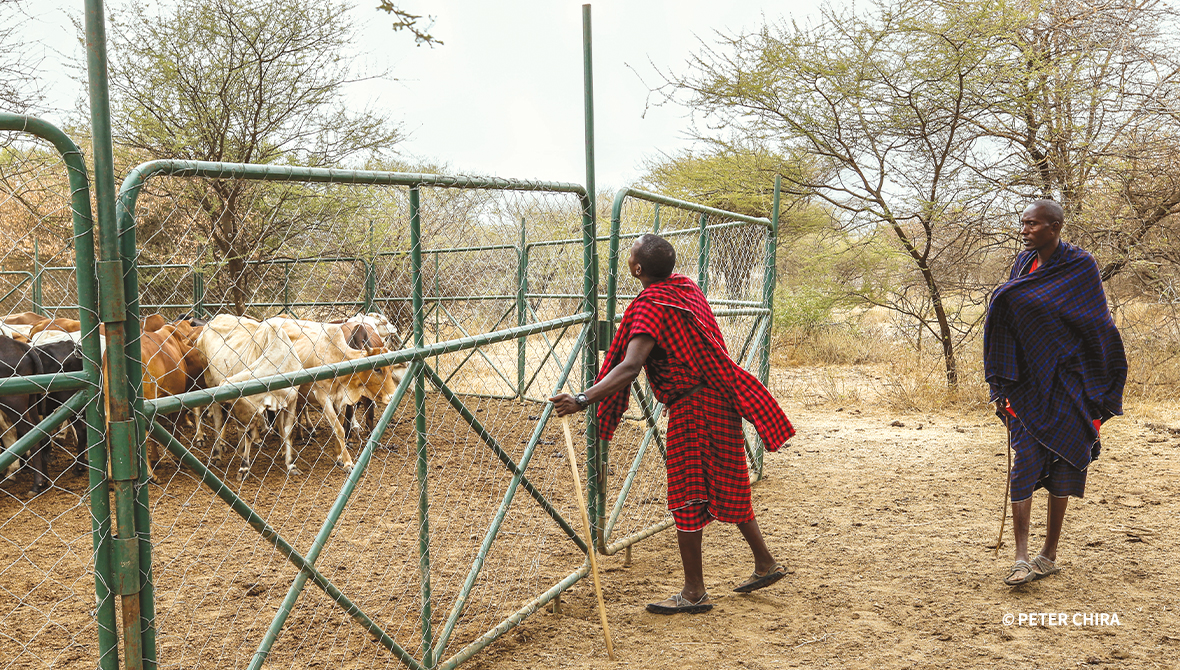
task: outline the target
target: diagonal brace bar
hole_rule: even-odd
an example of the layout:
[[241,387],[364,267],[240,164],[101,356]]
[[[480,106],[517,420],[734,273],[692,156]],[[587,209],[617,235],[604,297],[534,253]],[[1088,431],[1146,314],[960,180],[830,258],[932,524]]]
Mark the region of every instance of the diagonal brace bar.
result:
[[537,488],[523,475],[523,471],[512,459],[491,434],[457,396],[429,366],[424,366],[423,371],[424,376],[433,383],[454,408],[493,452],[512,473],[521,477],[521,484],[582,551],[587,551],[585,542]]
[[[436,645],[434,657],[440,659],[451,636],[485,560],[513,501],[518,486],[524,479],[523,471],[527,468],[553,409],[553,403],[547,403],[544,408],[520,461],[519,471],[515,473],[487,532],[462,588]],[[558,393],[564,387],[584,345],[590,326],[583,328],[560,375],[553,392]]]
[[[407,391],[420,373],[421,362],[414,362],[404,376],[357,459],[353,470],[346,480],[306,556],[308,563],[314,565],[332,533],[360,478],[367,468],[374,448],[382,439],[393,416]],[[309,573],[301,570],[296,577],[249,666],[248,670],[258,670],[266,660],[269,653],[306,583]]]
[[402,662],[413,670],[424,670],[423,666],[390,637],[373,621],[272,528],[244,501],[231,490],[196,457],[154,419],[151,425],[152,435],[186,466],[198,474],[202,483],[227,504],[266,540],[270,543],[301,572],[307,572],[314,582],[318,586],[384,646],[395,654]]

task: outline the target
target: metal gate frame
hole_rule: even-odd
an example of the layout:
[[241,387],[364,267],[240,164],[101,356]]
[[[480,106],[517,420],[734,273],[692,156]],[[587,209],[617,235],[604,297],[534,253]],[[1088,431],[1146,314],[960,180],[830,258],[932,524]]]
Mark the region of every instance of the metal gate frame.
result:
[[[82,333],[83,371],[79,373],[64,373],[0,379],[0,394],[78,391],[66,403],[46,417],[9,449],[0,451],[0,472],[24,455],[39,442],[50,437],[77,412],[85,412],[92,537],[95,564],[96,618],[99,648],[99,666],[105,670],[115,670],[118,666],[117,639],[114,595],[120,594],[129,574],[121,569],[128,560],[127,552],[135,548],[129,542],[112,538],[111,525],[110,487],[106,477],[107,459],[106,437],[99,428],[103,423],[100,341],[98,327],[100,300],[91,209],[89,176],[82,153],[75,143],[56,126],[35,117],[0,113],[0,130],[23,132],[50,142],[60,155],[68,170],[75,256],[79,302],[78,313]],[[116,505],[121,512],[131,507],[124,489]],[[120,538],[134,537],[134,533],[124,534],[128,529],[120,522]],[[109,299],[109,285],[102,298]]]
[[[635,198],[702,213],[699,267],[707,267],[709,231],[728,224],[706,225],[705,216],[711,214],[769,229],[763,299],[759,305],[738,305],[730,312],[758,317],[746,342],[759,341],[759,376],[766,381],[779,195],[777,179],[772,220],[757,219],[630,189],[618,192],[609,238],[596,235],[592,67],[589,5],[583,5],[586,147],[586,185],[445,177],[433,175],[154,160],[135,169],[115,191],[103,0],[85,0],[85,27],[94,167],[95,216],[91,216],[90,191],[85,164],[78,147],[55,126],[31,117],[0,114],[0,129],[27,132],[52,143],[69,169],[78,286],[79,318],[83,327],[84,372],[0,380],[0,392],[21,393],[72,390],[79,392],[0,456],[0,469],[13,462],[77,411],[86,412],[100,668],[117,670],[119,663],[115,595],[121,599],[124,668],[157,668],[148,481],[144,445],[149,431],[299,570],[286,597],[249,667],[260,668],[309,578],[410,668],[453,669],[587,574],[589,561],[452,656],[442,660],[454,627],[518,487],[523,486],[583,552],[614,553],[668,526],[665,521],[608,545],[618,506],[606,524],[605,460],[609,446],[597,439],[596,420],[588,418],[586,462],[595,546],[591,549],[524,476],[553,406],[546,404],[519,463],[514,462],[427,361],[429,357],[514,339],[520,343],[516,393],[525,398],[523,337],[581,326],[575,347],[563,367],[555,391],[560,391],[580,358],[584,387],[592,384],[597,373],[600,332],[605,342],[615,320],[619,240],[619,214],[624,199]],[[412,346],[388,354],[145,402],[141,393],[139,306],[134,210],[140,187],[152,175],[224,177],[401,186],[410,188],[410,209],[413,321]],[[411,367],[367,442],[309,550],[302,555],[155,421],[158,414],[404,362]],[[576,194],[582,207],[583,291],[579,314],[532,323],[519,304],[528,298],[526,281],[517,282],[517,326],[429,345],[425,344],[419,192],[422,186],[553,191]],[[419,490],[419,549],[422,592],[422,648],[420,661],[400,646],[314,567],[377,443],[413,383]],[[427,513],[425,394],[427,382],[436,387],[514,476],[441,633],[436,639],[431,628],[430,533]],[[103,417],[98,323],[106,326],[109,417]],[[607,295],[600,296],[597,243],[609,240],[611,250]],[[365,306],[374,305],[372,265],[367,262]],[[522,222],[520,273],[526,272],[528,251]],[[649,421],[660,406],[639,400]],[[755,457],[755,481],[763,476],[760,448]],[[598,321],[598,302],[606,297],[606,321]],[[111,491],[116,513],[112,535]],[[649,425],[645,443],[655,435]]]

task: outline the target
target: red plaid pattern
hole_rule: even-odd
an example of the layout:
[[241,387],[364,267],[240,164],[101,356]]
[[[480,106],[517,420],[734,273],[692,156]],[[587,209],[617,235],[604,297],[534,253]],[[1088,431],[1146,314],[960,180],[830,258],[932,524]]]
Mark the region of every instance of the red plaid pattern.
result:
[[742,433],[742,419],[719,392],[707,386],[671,406],[667,439],[668,506],[680,531],[697,532],[714,519],[728,523],[744,523],[754,518]]
[[[652,336],[657,341],[644,366],[655,397],[670,408],[667,439],[668,505],[680,531],[698,531],[714,519],[730,523],[743,523],[753,518],[741,418],[751,421],[769,451],[775,451],[795,434],[781,408],[761,383],[730,358],[720,330],[705,297],[692,280],[674,273],[669,279],[646,288],[628,307],[599,373],[599,381],[625,358],[627,343],[638,334]],[[598,405],[599,435],[604,439],[611,439],[629,402],[629,388],[602,400]]]
[[[597,380],[602,378],[625,358],[627,343],[637,334],[649,334],[656,340],[656,346],[644,367],[657,399],[668,404],[689,388],[703,382],[720,393],[721,397],[742,417],[751,422],[769,451],[775,451],[794,435],[794,429],[778,404],[759,381],[730,358],[720,330],[704,295],[690,278],[674,273],[670,278],[644,289],[629,306],[606,355]],[[600,401],[597,412],[600,438],[610,440],[629,403],[629,389],[624,389]]]

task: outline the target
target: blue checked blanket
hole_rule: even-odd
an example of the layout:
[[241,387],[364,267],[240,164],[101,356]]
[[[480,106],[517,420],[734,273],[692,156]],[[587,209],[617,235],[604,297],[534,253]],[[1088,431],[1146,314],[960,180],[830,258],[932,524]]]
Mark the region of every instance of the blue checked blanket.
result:
[[1122,414],[1122,395],[1128,369],[1123,344],[1109,311],[1097,264],[1088,252],[1062,241],[1048,262],[1035,272],[1027,273],[1036,251],[1020,252],[1007,282],[993,292],[984,331],[984,368],[992,400],[1007,399],[1027,429],[1042,444],[1079,469],[1085,469],[1098,451],[1090,452],[1098,437],[1092,421]]

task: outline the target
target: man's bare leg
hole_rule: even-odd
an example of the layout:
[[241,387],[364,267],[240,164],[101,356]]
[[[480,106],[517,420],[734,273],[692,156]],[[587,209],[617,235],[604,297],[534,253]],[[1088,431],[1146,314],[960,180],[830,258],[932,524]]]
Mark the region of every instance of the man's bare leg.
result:
[[766,545],[756,519],[751,519],[750,521],[736,525],[753,552],[755,563],[755,573],[764,574],[775,566],[776,562]]
[[681,594],[685,598],[692,602],[697,602],[705,595],[706,591],[703,579],[702,538],[704,531],[688,532],[677,530],[677,536],[684,572],[685,582]]
[[1047,528],[1045,542],[1039,554],[1052,561],[1056,562],[1057,547],[1063,525],[1064,517],[1068,506],[1069,498],[1050,495],[1047,516]]
[[[1013,523],[1013,531],[1015,543],[1015,560],[1029,562],[1028,549],[1028,538],[1031,514],[1032,498],[1011,503]],[[1018,572],[1012,576],[1019,579],[1023,576],[1024,572]],[[1025,570],[1022,565],[1018,570]]]

